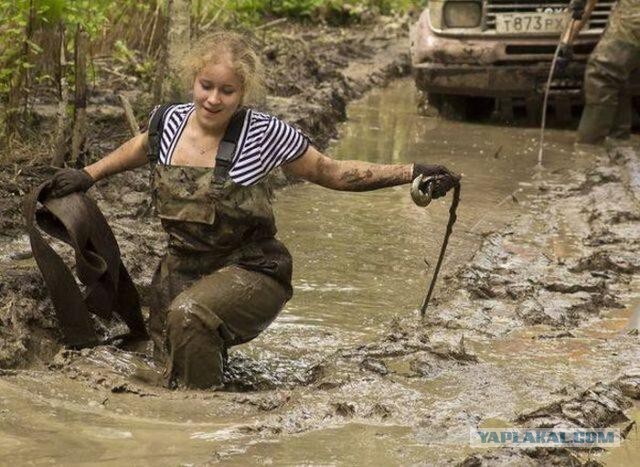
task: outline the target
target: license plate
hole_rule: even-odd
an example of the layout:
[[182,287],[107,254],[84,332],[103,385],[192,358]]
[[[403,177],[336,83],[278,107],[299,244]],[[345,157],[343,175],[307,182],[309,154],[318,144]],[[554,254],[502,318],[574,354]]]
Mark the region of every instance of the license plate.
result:
[[504,13],[496,15],[496,31],[499,33],[511,34],[524,33],[539,33],[543,34],[552,33],[560,33],[565,30],[566,19],[566,15],[561,13]]

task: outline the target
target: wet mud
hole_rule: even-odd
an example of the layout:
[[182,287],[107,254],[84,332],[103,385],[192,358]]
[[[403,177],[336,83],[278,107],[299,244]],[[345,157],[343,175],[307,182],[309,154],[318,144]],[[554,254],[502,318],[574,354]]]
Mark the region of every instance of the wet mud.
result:
[[[351,201],[306,184],[281,189],[276,205],[281,233],[299,265],[294,278],[295,298],[263,337],[231,351],[223,391],[170,391],[152,384],[160,373],[143,348],[134,353],[109,346],[74,351],[61,348],[52,310],[20,225],[18,196],[49,173],[38,166],[10,172],[2,185],[3,233],[0,243],[0,389],[1,451],[16,463],[37,457],[43,461],[76,462],[243,465],[269,462],[279,464],[338,463],[500,465],[594,465],[612,463],[607,453],[564,449],[471,450],[468,431],[475,427],[617,426],[629,437],[625,444],[640,453],[632,424],[638,417],[640,340],[629,319],[640,298],[638,155],[636,149],[583,149],[570,146],[571,135],[551,133],[552,152],[543,172],[534,177],[535,143],[527,132],[414,118],[408,80],[392,85],[388,98],[375,94],[349,114],[350,125],[342,129],[343,145],[332,146],[334,155],[387,162],[439,159],[466,172],[461,210],[436,296],[423,320],[416,310],[427,282],[422,255],[412,254],[427,242],[429,259],[436,255],[447,207],[446,201],[429,208],[429,216],[411,206],[407,189],[382,190]],[[126,265],[146,302],[151,275],[167,241],[149,209],[145,173],[135,172],[92,190],[118,238]],[[354,46],[353,57],[330,68],[327,102],[346,102],[404,67],[403,57],[369,39],[366,47]],[[333,136],[338,115],[313,106],[306,90],[282,86],[272,104],[325,143]],[[106,336],[116,324],[95,322]],[[378,73],[371,74],[371,60],[380,65]],[[353,224],[341,221],[348,210]],[[365,145],[370,155],[355,151]],[[275,43],[274,60],[282,53]]]

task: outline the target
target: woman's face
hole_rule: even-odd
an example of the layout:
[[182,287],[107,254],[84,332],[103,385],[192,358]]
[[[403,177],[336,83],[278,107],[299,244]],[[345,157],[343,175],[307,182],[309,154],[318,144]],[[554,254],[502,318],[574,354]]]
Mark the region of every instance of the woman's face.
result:
[[231,117],[241,104],[243,96],[242,83],[232,68],[230,57],[226,56],[217,63],[209,63],[196,75],[193,87],[193,94],[196,117],[200,125],[207,129],[214,130],[221,130],[225,128]]

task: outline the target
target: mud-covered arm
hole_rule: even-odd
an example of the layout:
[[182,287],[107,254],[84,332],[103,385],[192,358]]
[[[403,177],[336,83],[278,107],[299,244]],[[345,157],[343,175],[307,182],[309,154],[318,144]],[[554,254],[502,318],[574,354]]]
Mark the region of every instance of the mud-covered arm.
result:
[[132,138],[124,143],[112,152],[96,162],[85,167],[84,170],[96,181],[121,172],[145,165],[148,161],[147,155],[148,151],[148,137],[146,132]]
[[282,166],[283,170],[287,173],[304,179],[330,189],[345,191],[368,191],[408,183],[412,181],[413,164],[395,165],[378,164],[352,160],[335,160],[322,154],[316,149],[310,146],[303,156]]
[[573,44],[573,42],[588,21],[597,3],[597,0],[586,0],[586,4],[584,13],[581,20],[575,22],[572,26],[569,32],[567,37],[564,42],[568,44]]

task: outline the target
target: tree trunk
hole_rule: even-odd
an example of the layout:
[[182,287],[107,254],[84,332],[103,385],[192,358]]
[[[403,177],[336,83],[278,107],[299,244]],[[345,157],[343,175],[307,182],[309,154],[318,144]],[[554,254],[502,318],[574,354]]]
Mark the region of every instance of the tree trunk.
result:
[[34,26],[36,17],[36,12],[34,0],[29,0],[29,14],[25,28],[25,37],[22,47],[22,52],[18,58],[19,68],[12,78],[8,96],[7,106],[4,119],[5,127],[4,131],[5,143],[8,143],[16,132],[23,117],[28,109],[28,97],[31,74],[28,67],[21,64],[30,65],[31,51],[31,47],[30,43],[33,37]]
[[59,62],[56,73],[59,89],[59,98],[57,114],[57,123],[54,144],[54,154],[52,160],[52,165],[56,167],[62,167],[64,164],[65,156],[68,152],[67,141],[68,122],[67,113],[67,109],[69,101],[69,88],[66,76],[66,65],[67,65],[65,53],[65,29],[63,21],[59,22]]
[[158,59],[156,65],[156,77],[153,88],[153,98],[155,103],[159,104],[164,102],[165,92],[165,86],[166,72],[168,65],[168,41],[169,23],[170,21],[168,16],[171,10],[171,7],[173,0],[167,0],[166,8],[162,13],[164,17],[162,24],[163,25],[160,40],[160,47],[158,55]]
[[172,0],[169,5],[168,56],[169,75],[168,86],[168,95],[171,100],[180,101],[186,99],[186,94],[182,88],[180,77],[182,61],[189,51],[190,40],[191,4],[191,0]]
[[88,49],[88,33],[80,26],[78,26],[76,37],[75,60],[75,84],[74,123],[72,141],[71,163],[74,167],[80,155],[84,150],[86,139],[86,68]]
[[[30,0],[29,7],[29,16],[26,28],[26,34],[24,46],[24,58],[27,63],[32,65],[31,42],[33,39],[36,16],[35,0]],[[29,108],[29,100],[32,82],[32,78],[31,67],[26,68],[24,73],[23,96],[23,105],[24,105],[22,114],[26,115]]]
[[156,35],[156,31],[159,21],[161,13],[161,1],[157,0],[155,10],[153,14],[151,31],[149,35],[149,41],[147,47],[147,55],[151,55],[152,47],[154,43],[154,39]]

